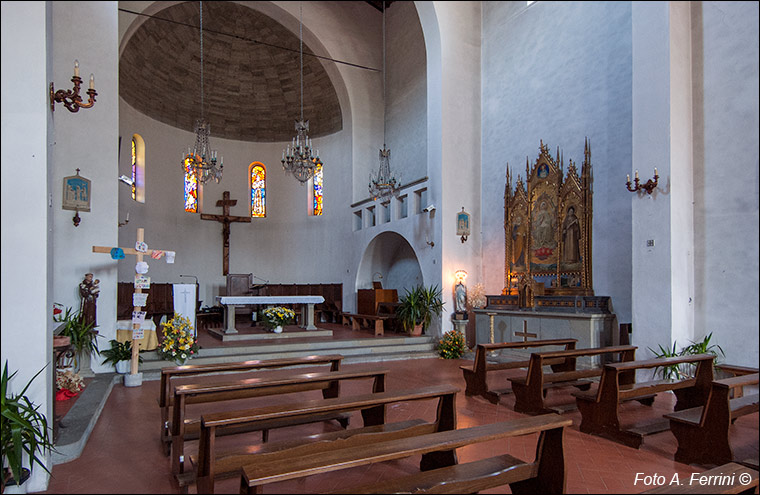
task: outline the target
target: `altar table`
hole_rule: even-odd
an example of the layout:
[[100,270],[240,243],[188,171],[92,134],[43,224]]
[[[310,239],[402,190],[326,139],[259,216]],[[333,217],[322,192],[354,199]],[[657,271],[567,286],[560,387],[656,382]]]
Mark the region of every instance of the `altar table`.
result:
[[301,304],[301,327],[307,330],[316,330],[317,328],[314,324],[314,305],[324,302],[324,296],[217,296],[216,298],[225,308],[225,334],[232,334],[238,333],[235,327],[235,312],[236,306],[243,305],[259,304],[266,305],[289,304]]
[[[136,340],[139,350],[152,350],[158,348],[158,342],[156,332],[156,325],[152,320],[146,319],[141,326],[144,332],[144,338]],[[117,320],[117,341],[122,343],[132,340],[132,331],[133,326],[131,320]]]

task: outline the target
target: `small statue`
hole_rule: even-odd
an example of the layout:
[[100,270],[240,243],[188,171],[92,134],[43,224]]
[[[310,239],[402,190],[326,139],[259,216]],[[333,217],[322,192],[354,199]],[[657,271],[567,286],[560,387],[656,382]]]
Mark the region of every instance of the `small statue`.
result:
[[96,303],[100,290],[99,285],[100,279],[93,279],[93,273],[87,273],[82,281],[79,285],[79,291],[81,300],[80,305],[80,316],[85,324],[92,324],[92,328],[97,327],[96,316],[97,312]]
[[456,298],[455,303],[455,311],[458,313],[467,313],[466,302],[466,298],[467,294],[466,287],[461,281],[455,285],[455,294]]

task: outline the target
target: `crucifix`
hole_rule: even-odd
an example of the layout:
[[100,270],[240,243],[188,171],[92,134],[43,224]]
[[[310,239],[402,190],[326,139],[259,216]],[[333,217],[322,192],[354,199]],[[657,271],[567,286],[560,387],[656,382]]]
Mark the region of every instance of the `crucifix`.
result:
[[201,214],[200,216],[202,220],[213,220],[223,223],[223,229],[222,233],[223,239],[223,275],[228,275],[229,271],[229,250],[230,222],[242,222],[251,223],[251,217],[230,216],[230,206],[235,206],[238,200],[230,200],[230,191],[224,191],[222,200],[217,201],[216,206],[223,208],[223,215]]
[[527,330],[527,322],[528,321],[524,320],[523,325],[523,331],[521,332],[514,332],[515,337],[516,336],[523,337],[523,342],[527,342],[528,341],[528,337],[537,337],[537,335],[533,333],[528,333]]
[[[93,246],[91,250],[95,253],[113,253],[113,250],[120,249],[122,254],[136,255],[136,259],[137,263],[143,262],[144,255],[151,255],[155,252],[160,255],[163,251],[155,249],[149,249],[141,250],[135,249],[139,246],[145,246],[144,241],[144,228],[137,228],[137,242],[134,248],[116,248],[100,246]],[[137,386],[141,384],[141,379],[135,378],[138,373],[139,345],[135,342],[134,333],[141,328],[141,323],[135,323],[133,320],[132,332],[133,330],[131,364],[130,375],[133,375],[131,382],[134,385],[130,385],[125,380],[125,386]],[[134,306],[132,311],[137,312],[142,310],[142,306]],[[136,288],[135,293],[142,293],[142,288]]]

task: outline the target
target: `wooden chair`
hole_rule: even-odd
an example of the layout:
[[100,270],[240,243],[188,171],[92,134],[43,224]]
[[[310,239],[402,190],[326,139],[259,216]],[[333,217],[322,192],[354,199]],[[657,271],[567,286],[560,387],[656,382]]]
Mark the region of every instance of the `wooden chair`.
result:
[[[713,379],[713,354],[699,354],[694,355],[605,364],[598,390],[590,392],[573,392],[582,417],[580,431],[609,438],[634,448],[639,448],[644,436],[669,429],[667,420],[657,423],[636,426],[627,430],[620,429],[619,405],[622,401],[635,400],[671,389],[677,397],[676,411],[706,404]],[[696,363],[695,378],[690,378],[657,380],[646,382],[634,383],[634,370],[662,367],[685,363]]]
[[[377,483],[372,485],[346,488],[341,493],[472,493],[489,488],[509,484],[513,493],[564,493],[566,482],[563,449],[563,428],[571,425],[573,421],[551,414],[461,429],[449,430],[357,446],[337,447],[297,457],[277,455],[244,466],[241,481],[241,493],[260,493],[265,484],[403,458],[421,454],[420,473]],[[527,462],[507,454],[459,465],[455,449],[473,444],[535,433],[540,431],[535,462]]]
[[[200,417],[187,418],[186,407],[190,404],[206,404],[257,397],[313,390],[321,390],[324,398],[338,397],[340,382],[345,380],[366,379],[373,379],[372,392],[383,391],[387,370],[373,370],[371,371],[339,371],[315,373],[295,374],[280,378],[254,378],[222,383],[182,385],[175,387],[171,430],[172,438],[171,457],[172,473],[176,474],[184,472],[183,454],[185,440],[196,438],[201,422]],[[327,414],[308,418],[293,418],[289,421],[274,421],[264,427],[257,427],[255,431],[262,431],[262,442],[268,442],[268,429],[292,425],[337,419],[344,428],[348,426],[348,414]],[[254,430],[245,428],[238,430],[227,429],[228,434]]]
[[[377,442],[454,429],[456,425],[456,412],[455,399],[458,389],[447,385],[440,385],[421,389],[366,394],[269,406],[245,410],[203,415],[197,462],[191,457],[192,464],[197,466],[197,488],[199,493],[213,493],[215,480],[238,475],[242,466],[253,462],[258,463],[274,457],[287,464],[306,455],[326,455],[336,448],[342,448],[350,446],[366,447]],[[226,430],[243,427],[253,430],[265,428],[274,422],[287,423],[297,420],[313,422],[324,416],[348,413],[360,410],[363,420],[363,428],[313,435],[301,439],[225,451],[216,448],[216,438]],[[390,424],[386,423],[386,409],[389,404],[420,400],[438,400],[436,421],[430,423],[419,419]]]
[[[547,389],[561,387],[573,386],[583,390],[588,390],[593,382],[587,378],[602,376],[602,367],[576,370],[576,362],[579,357],[596,356],[607,354],[620,354],[620,361],[633,361],[637,346],[612,346],[612,347],[578,349],[571,350],[532,353],[530,359],[527,373],[525,377],[510,378],[515,396],[514,411],[529,414],[542,414],[550,412],[562,413],[576,408],[575,404],[556,406],[549,408],[545,406],[544,399]],[[558,371],[544,372],[544,366],[562,359],[565,364],[552,366]]]
[[729,441],[729,433],[731,422],[737,418],[758,411],[758,394],[747,395],[731,398],[731,391],[744,386],[758,384],[760,375],[755,373],[713,381],[708,399],[705,405],[682,410],[664,415],[670,422],[670,429],[678,441],[678,448],[674,457],[676,461],[688,464],[694,463],[705,464],[723,464],[733,461],[733,455]]
[[198,365],[186,365],[171,367],[166,367],[161,370],[160,387],[160,393],[158,401],[161,412],[161,431],[160,436],[162,449],[167,457],[170,453],[171,445],[171,436],[169,418],[169,411],[173,403],[172,380],[184,377],[210,375],[223,373],[246,372],[264,369],[274,369],[292,367],[315,366],[329,363],[331,372],[339,370],[343,355],[313,355],[303,357],[263,360],[252,360],[239,362]]
[[749,494],[758,493],[758,486],[759,482],[758,471],[736,463],[728,463],[700,473],[694,473],[687,479],[681,479],[679,484],[669,484],[670,480],[665,484],[640,493],[651,494]]
[[[502,349],[517,349],[535,347],[564,345],[566,350],[574,349],[578,339],[556,339],[552,340],[546,340],[519,342],[477,344],[475,358],[471,366],[460,366],[466,383],[465,396],[479,395],[495,404],[499,404],[501,395],[509,393],[511,389],[490,390],[487,381],[488,372],[528,367],[530,360],[522,360],[506,362],[488,362],[487,357],[489,352]],[[552,369],[558,370],[555,366],[566,363],[564,359],[559,359],[554,362],[546,364],[552,364]]]

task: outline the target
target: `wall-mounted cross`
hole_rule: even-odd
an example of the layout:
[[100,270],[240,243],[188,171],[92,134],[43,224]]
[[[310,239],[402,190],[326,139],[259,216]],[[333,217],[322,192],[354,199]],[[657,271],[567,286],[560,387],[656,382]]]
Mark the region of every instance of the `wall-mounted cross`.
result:
[[230,191],[224,191],[222,200],[217,201],[216,206],[223,208],[223,215],[201,214],[200,216],[202,220],[213,220],[223,223],[223,229],[222,233],[223,239],[223,276],[229,274],[229,250],[230,222],[240,222],[251,223],[251,217],[230,216],[230,206],[235,206],[238,200],[230,200]]
[[537,337],[537,334],[527,332],[527,322],[528,321],[524,320],[523,328],[523,332],[514,332],[514,335],[519,337],[523,337],[523,342],[527,342],[528,341],[528,337]]

